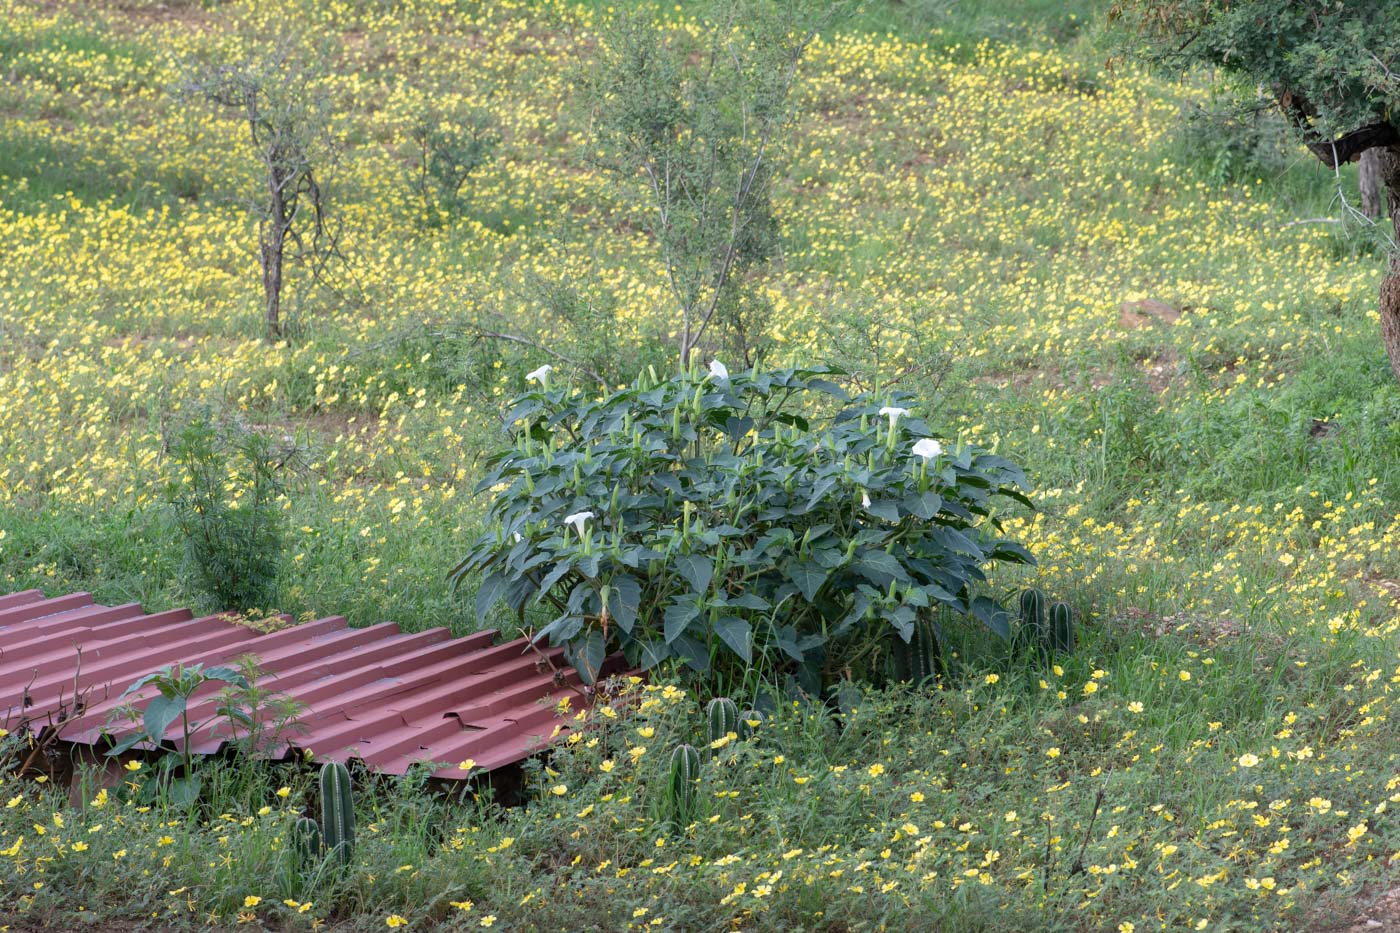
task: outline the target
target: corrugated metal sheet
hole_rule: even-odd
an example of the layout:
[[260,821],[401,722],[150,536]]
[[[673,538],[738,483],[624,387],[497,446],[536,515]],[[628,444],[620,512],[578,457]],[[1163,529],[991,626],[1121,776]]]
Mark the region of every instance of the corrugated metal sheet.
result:
[[[310,749],[319,760],[359,760],[375,771],[401,775],[415,761],[446,763],[436,774],[447,779],[466,776],[455,764],[469,758],[487,770],[524,759],[549,740],[556,726],[566,733],[571,717],[557,714],[556,705],[567,696],[576,711],[582,704],[582,682],[557,649],[535,650],[523,638],[495,646],[495,631],[456,638],[444,627],[406,635],[390,622],[356,629],[334,616],[264,634],[219,616],[196,618],[186,609],[147,614],[138,605],[102,606],[84,592],[50,599],[33,590],[0,597],[0,725],[27,721],[33,730],[56,725],[62,742],[97,745],[104,734],[121,735],[132,730],[127,722],[112,723],[124,689],[141,677],[169,664],[231,664],[250,654],[258,659],[263,688],[298,700],[304,706],[278,746],[264,753],[276,757],[290,750]],[[219,689],[209,684],[196,693],[190,704],[190,722],[216,721],[191,741],[196,753],[216,752],[230,737],[227,720],[214,715]],[[149,687],[127,699],[140,709],[155,692]],[[621,657],[609,658],[604,674],[623,673]],[[178,720],[166,734],[171,740],[181,734]]]

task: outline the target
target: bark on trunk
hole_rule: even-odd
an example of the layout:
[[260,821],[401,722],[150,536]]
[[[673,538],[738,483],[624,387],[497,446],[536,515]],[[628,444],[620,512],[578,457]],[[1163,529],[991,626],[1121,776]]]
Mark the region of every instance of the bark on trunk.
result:
[[274,222],[268,236],[264,236],[261,246],[261,254],[265,303],[265,321],[267,340],[274,341],[281,337],[280,314],[280,295],[282,284],[282,266],[285,232]]
[[1369,218],[1378,219],[1386,216],[1386,201],[1385,186],[1381,178],[1380,149],[1369,149],[1361,155],[1359,165],[1359,181],[1361,208],[1363,213]]
[[285,171],[278,163],[279,153],[274,148],[267,160],[269,193],[268,213],[260,229],[260,255],[264,284],[266,340],[275,341],[282,335],[280,320],[280,295],[282,287],[284,253],[286,238],[291,227],[294,208],[288,204],[286,193],[289,180]]
[[[1389,274],[1383,279],[1380,290],[1379,314],[1382,339],[1396,379],[1400,382],[1400,252],[1395,252],[1391,256]],[[1396,236],[1396,242],[1400,244],[1400,146],[1371,150],[1376,153],[1380,179],[1387,193],[1390,213]]]

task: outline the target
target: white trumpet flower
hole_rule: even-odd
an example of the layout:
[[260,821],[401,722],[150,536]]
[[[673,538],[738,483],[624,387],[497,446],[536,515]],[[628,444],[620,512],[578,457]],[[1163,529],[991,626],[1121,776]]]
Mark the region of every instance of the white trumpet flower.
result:
[[585,526],[587,521],[595,517],[595,513],[591,511],[584,511],[571,514],[565,517],[564,524],[572,526],[579,535],[583,535]]
[[879,409],[879,415],[889,417],[890,428],[893,432],[899,418],[909,414],[909,410],[902,407],[886,406]]
[[925,438],[918,441],[912,445],[912,453],[916,456],[920,457],[926,462],[941,455],[943,451],[941,444],[937,441],[929,438]]

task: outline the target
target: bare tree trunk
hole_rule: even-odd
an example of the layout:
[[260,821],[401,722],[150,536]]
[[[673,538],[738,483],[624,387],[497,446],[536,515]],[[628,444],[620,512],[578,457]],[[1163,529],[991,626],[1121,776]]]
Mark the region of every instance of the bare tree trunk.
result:
[[[1396,378],[1400,381],[1400,252],[1395,252],[1391,256],[1389,274],[1382,280],[1379,302],[1379,316],[1383,342]],[[1388,195],[1389,208],[1398,243],[1400,243],[1400,147],[1370,149],[1369,153],[1376,153],[1380,179]]]
[[1383,218],[1386,214],[1386,205],[1385,186],[1381,178],[1380,149],[1372,148],[1362,153],[1359,163],[1359,181],[1361,208],[1366,216],[1373,219]]
[[275,153],[268,159],[269,175],[269,200],[266,217],[260,229],[260,258],[263,274],[266,338],[274,342],[281,336],[280,311],[280,295],[282,287],[284,247],[291,224],[285,191],[288,180],[278,166]]
[[266,223],[266,231],[260,239],[260,258],[262,267],[265,304],[265,316],[266,336],[269,341],[275,341],[281,336],[280,315],[280,295],[282,284],[282,266],[285,231],[276,219]]

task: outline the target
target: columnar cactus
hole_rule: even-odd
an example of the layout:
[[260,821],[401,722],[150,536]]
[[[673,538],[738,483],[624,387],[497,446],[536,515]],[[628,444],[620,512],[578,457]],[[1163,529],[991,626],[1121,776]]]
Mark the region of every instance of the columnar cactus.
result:
[[671,756],[668,789],[669,802],[673,818],[679,827],[690,824],[694,810],[697,784],[701,765],[699,752],[690,744],[681,744],[675,748]]
[[910,640],[906,642],[895,633],[889,638],[890,664],[891,678],[896,681],[919,684],[938,676],[940,670],[941,648],[934,623],[927,619],[920,619],[915,624]]
[[350,863],[353,858],[355,839],[355,821],[354,806],[349,772],[345,765],[328,761],[322,768],[319,776],[322,819],[321,828],[327,852],[336,854],[344,865]]
[[1047,608],[1044,594],[1033,588],[1028,588],[1020,594],[1020,622],[1015,641],[1017,648],[1023,651],[1035,650],[1041,659],[1072,653],[1074,646],[1073,613],[1069,606],[1062,602],[1056,602]]
[[1044,595],[1039,589],[1027,588],[1020,594],[1019,605],[1019,626],[1016,636],[1016,645],[1023,650],[1034,648],[1043,652],[1045,643],[1046,624]]
[[1047,647],[1054,652],[1064,654],[1072,654],[1074,647],[1074,634],[1072,620],[1072,611],[1068,605],[1062,602],[1057,602],[1050,607],[1047,635]]
[[737,706],[733,700],[726,697],[720,697],[711,700],[706,708],[708,740],[712,745],[731,733],[739,734],[739,712]]
[[295,855],[299,865],[306,866],[313,864],[321,855],[323,844],[320,828],[314,820],[306,817],[301,817],[293,825],[291,833],[292,843],[291,848]]

